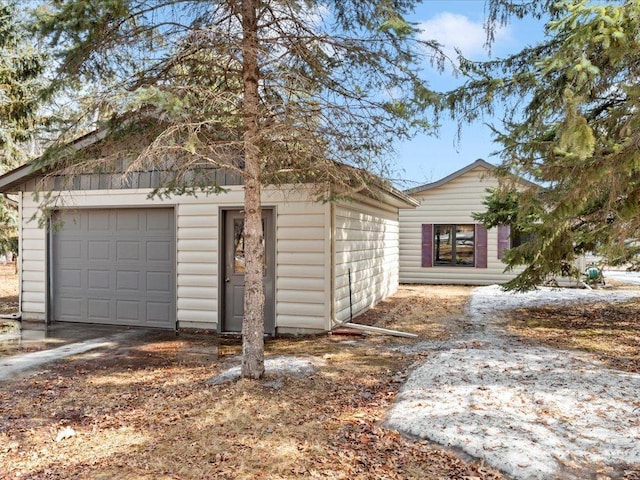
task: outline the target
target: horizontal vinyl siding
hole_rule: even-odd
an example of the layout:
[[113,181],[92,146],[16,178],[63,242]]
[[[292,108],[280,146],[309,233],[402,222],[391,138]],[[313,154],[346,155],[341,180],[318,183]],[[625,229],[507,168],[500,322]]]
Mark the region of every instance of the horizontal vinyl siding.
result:
[[329,212],[330,206],[325,204],[309,202],[306,195],[296,195],[288,194],[286,203],[282,203],[277,206],[276,233],[277,245],[276,290],[276,326],[279,331],[291,332],[303,329],[316,331],[328,329],[330,314],[330,304],[327,300],[330,269],[328,259],[330,231]]
[[22,194],[21,207],[20,211],[22,223],[22,229],[20,237],[20,254],[19,259],[22,269],[20,279],[20,294],[22,318],[26,320],[44,320],[46,313],[46,257],[46,230],[38,227],[37,217],[39,213],[36,203],[32,199],[30,194]]
[[466,284],[485,285],[505,282],[514,277],[518,272],[504,272],[505,264],[497,258],[497,229],[490,229],[488,233],[487,268],[434,266],[426,268],[422,267],[421,256],[422,224],[470,224],[479,223],[472,218],[472,213],[484,211],[486,207],[482,204],[487,194],[486,190],[498,185],[497,180],[488,173],[486,169],[478,167],[441,186],[412,195],[421,205],[413,210],[400,210],[400,283],[442,284]]
[[199,203],[182,203],[177,206],[177,236],[176,240],[177,256],[177,290],[177,319],[179,327],[187,327],[216,329],[218,325],[219,311],[218,279],[219,221],[216,197],[210,197]]
[[[335,271],[334,297],[335,307],[335,318],[338,322],[349,320],[351,307],[354,316],[365,311],[387,296],[396,291],[398,282],[398,248],[399,228],[396,213],[371,207],[348,205],[335,206],[335,235],[334,239]],[[351,279],[351,299],[349,293],[349,272]]]
[[[242,187],[229,187],[228,192],[219,195],[175,196],[160,200],[148,198],[149,191],[132,189],[61,193],[59,203],[71,208],[124,208],[133,207],[174,206],[176,218],[176,314],[179,327],[217,329],[220,313],[219,282],[220,214],[222,208],[242,208],[244,193]],[[274,208],[276,229],[276,328],[286,331],[318,331],[330,329],[331,316],[331,242],[331,205],[311,202],[304,188],[285,192],[266,188],[263,192],[263,207]],[[28,220],[37,212],[37,204],[28,192],[23,195],[21,245],[21,255],[19,259],[22,263],[21,305],[25,318],[44,319],[46,310],[46,230],[38,228],[37,222]]]

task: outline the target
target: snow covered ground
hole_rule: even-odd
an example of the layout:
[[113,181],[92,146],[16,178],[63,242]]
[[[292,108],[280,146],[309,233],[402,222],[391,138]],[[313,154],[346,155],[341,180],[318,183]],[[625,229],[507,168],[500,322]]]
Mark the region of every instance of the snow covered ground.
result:
[[640,272],[631,272],[620,270],[610,270],[606,269],[603,273],[605,281],[610,278],[623,282],[636,285],[640,285]]
[[587,354],[521,344],[503,330],[499,316],[500,311],[524,306],[591,301],[596,298],[615,302],[639,295],[640,291],[557,289],[545,288],[524,294],[505,293],[497,286],[474,288],[468,311],[468,327],[462,336],[444,343],[421,344],[421,348],[435,352],[410,375],[387,419],[388,425],[404,433],[432,440],[443,445],[458,448],[475,457],[484,459],[490,464],[516,479],[594,478],[627,464],[640,463],[640,375],[608,369]]

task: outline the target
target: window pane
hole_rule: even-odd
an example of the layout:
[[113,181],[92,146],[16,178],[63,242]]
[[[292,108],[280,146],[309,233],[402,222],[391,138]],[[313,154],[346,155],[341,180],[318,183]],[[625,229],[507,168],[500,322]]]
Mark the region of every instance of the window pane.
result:
[[239,274],[243,274],[245,270],[244,236],[243,233],[244,223],[244,219],[234,219],[234,273]]
[[473,225],[457,225],[455,236],[456,240],[455,257],[455,263],[458,265],[474,265],[474,232],[475,230]]
[[534,239],[534,235],[530,232],[522,232],[516,228],[512,227],[511,232],[511,249],[522,245],[525,243],[529,242]]
[[452,264],[453,257],[452,232],[451,225],[434,225],[434,264]]
[[[244,219],[234,219],[234,273],[239,274],[245,274],[245,258],[244,235]],[[262,222],[262,229],[264,233],[265,221],[263,217]],[[263,270],[266,276],[266,258]],[[263,234],[262,243],[265,248],[265,239]]]

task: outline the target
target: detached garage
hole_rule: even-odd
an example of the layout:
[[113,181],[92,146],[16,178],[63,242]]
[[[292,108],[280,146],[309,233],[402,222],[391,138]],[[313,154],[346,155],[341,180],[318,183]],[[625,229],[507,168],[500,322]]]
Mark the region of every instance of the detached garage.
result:
[[[154,172],[137,172],[124,183],[122,173],[90,173],[62,178],[34,171],[31,165],[24,165],[0,177],[0,193],[8,194],[20,204],[20,307],[23,320],[45,322],[78,322],[170,328],[194,328],[236,333],[242,331],[244,280],[243,213],[244,189],[238,176],[221,171],[212,173],[225,190],[218,194],[178,195],[149,198],[160,182]],[[265,333],[322,333],[370,308],[397,289],[399,276],[399,210],[416,207],[417,201],[391,188],[373,188],[366,194],[353,194],[349,201],[319,203],[314,200],[313,189],[302,186],[264,187],[262,197],[265,244]],[[43,209],[42,191],[51,193],[46,223],[35,219]]]

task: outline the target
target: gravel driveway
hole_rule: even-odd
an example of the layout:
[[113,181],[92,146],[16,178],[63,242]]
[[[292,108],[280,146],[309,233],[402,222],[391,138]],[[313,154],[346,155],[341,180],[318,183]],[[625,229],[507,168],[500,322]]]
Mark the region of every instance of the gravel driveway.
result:
[[387,419],[388,425],[404,433],[459,449],[475,457],[484,459],[494,467],[517,479],[569,479],[622,477],[627,464],[640,464],[640,375],[608,369],[587,354],[522,344],[506,333],[500,319],[500,311],[523,306],[601,300],[616,301],[639,295],[639,291],[609,290],[543,289],[525,294],[503,293],[498,286],[474,288],[468,310],[468,327],[460,337],[443,343],[425,343],[420,346],[425,352],[432,351],[425,362],[411,373]]

